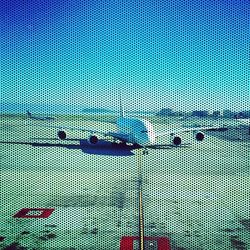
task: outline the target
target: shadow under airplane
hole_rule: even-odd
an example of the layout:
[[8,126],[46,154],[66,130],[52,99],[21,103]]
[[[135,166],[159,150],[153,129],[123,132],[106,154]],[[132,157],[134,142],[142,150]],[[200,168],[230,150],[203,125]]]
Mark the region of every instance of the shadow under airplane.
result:
[[[80,150],[84,153],[89,154],[112,156],[131,156],[135,154],[132,150],[138,149],[143,147],[137,144],[129,145],[122,143],[115,143],[103,140],[100,140],[97,145],[90,145],[87,140],[88,139],[65,139],[64,142],[66,141],[73,142],[71,141],[79,142],[79,144],[53,143],[45,142],[18,142],[4,141],[0,141],[0,143],[7,144],[12,144],[29,145],[35,147],[60,147],[70,149]],[[175,148],[177,147],[170,144],[166,144],[164,145],[154,145],[148,146],[148,148],[153,149],[170,149]],[[45,140],[58,141],[58,139],[56,138],[33,138],[31,139],[38,140]],[[187,144],[183,144],[180,148],[190,147],[192,145],[189,143],[185,143]]]
[[[99,145],[90,145],[86,139],[76,140],[78,139],[69,139],[69,141],[79,141],[79,144],[73,144],[57,143],[29,142],[16,142],[4,141],[0,141],[0,143],[11,144],[32,145],[30,146],[37,147],[61,147],[69,149],[78,149],[85,153],[90,154],[100,155],[121,156],[131,156],[135,154],[131,151],[142,147],[138,145],[130,145],[120,144],[109,142],[104,140],[100,140],[98,144]],[[51,140],[55,140],[52,137]]]

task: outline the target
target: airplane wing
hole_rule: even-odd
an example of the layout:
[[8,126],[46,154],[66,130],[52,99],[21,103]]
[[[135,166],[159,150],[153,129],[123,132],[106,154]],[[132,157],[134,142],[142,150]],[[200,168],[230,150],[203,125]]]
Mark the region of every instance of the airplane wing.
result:
[[198,131],[218,131],[220,132],[228,130],[228,128],[224,127],[198,127],[194,128],[182,128],[172,129],[168,129],[167,131],[156,133],[156,137],[158,137],[168,135],[175,135],[175,134],[191,132]]
[[123,141],[127,141],[127,139],[128,139],[126,134],[123,134],[115,132],[104,132],[93,129],[78,128],[74,127],[50,125],[36,125],[32,124],[32,126],[45,127],[49,128],[53,128],[61,130],[76,131],[86,132],[92,134],[97,134],[106,137],[111,137],[115,139],[117,139]]
[[[99,134],[104,136],[108,136],[110,134],[103,132],[92,129],[94,130],[91,129],[79,128],[74,127],[62,126],[54,126],[46,125],[42,125],[42,127],[55,128],[61,130],[79,131],[84,132],[88,132],[94,134]],[[41,125],[37,125],[40,127],[41,127]]]

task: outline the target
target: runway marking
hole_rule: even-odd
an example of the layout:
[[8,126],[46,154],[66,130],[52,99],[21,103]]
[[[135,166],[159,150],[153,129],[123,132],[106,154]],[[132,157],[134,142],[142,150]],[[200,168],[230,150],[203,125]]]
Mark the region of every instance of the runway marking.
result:
[[139,209],[140,217],[139,215],[140,221],[140,250],[143,250],[144,248],[144,226],[143,211],[143,206],[142,195],[142,191],[140,191],[139,196],[139,202],[140,206]]
[[138,186],[139,204],[139,226],[140,250],[144,250],[144,226],[143,209],[143,204],[142,187],[142,150],[144,149],[140,149],[136,150],[136,156],[137,162],[136,160],[138,172]]
[[143,181],[142,174],[142,164],[143,150],[145,149],[137,149],[136,152],[136,160],[138,175],[138,185],[139,207],[139,237],[127,236],[129,237],[123,237],[121,241],[120,250],[133,250],[133,241],[135,240],[139,240],[139,249],[142,250],[154,247],[154,249],[161,250],[170,250],[170,242],[168,238],[164,237],[148,237],[144,236],[144,223],[143,202],[143,192],[142,185]]
[[[171,250],[170,244],[170,240],[168,238],[164,237],[145,237],[144,239],[146,243],[148,243],[150,249],[152,249],[153,244],[157,243],[157,250]],[[120,242],[120,250],[132,250],[134,249],[133,246],[134,241],[138,240],[141,238],[137,236],[123,236]]]
[[23,208],[17,212],[13,217],[16,218],[47,218],[52,214],[55,209],[53,208]]

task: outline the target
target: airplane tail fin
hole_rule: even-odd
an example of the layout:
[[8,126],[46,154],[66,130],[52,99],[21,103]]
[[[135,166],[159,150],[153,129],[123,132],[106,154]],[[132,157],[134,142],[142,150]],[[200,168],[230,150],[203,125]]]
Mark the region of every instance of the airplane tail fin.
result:
[[123,117],[125,116],[123,107],[122,102],[121,89],[119,92],[119,96],[120,110],[120,117],[124,118]]
[[31,117],[32,116],[31,111],[30,113],[28,109],[27,112],[28,117]]

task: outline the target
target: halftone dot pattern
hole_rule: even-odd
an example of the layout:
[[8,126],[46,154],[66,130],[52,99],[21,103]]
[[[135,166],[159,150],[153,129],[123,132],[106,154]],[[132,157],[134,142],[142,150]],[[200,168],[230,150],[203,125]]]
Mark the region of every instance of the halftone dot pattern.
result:
[[[249,126],[236,124],[232,117],[249,118],[248,47],[249,4],[247,0],[219,1],[122,1],[90,0],[54,1],[28,0],[24,2],[3,0],[0,7],[1,17],[1,116],[0,133],[1,161],[0,249],[8,250],[17,249],[28,250],[61,249],[66,250],[91,249],[124,250],[120,244],[123,236],[153,237],[144,242],[144,249],[160,249],[158,237],[164,237],[170,240],[172,250],[188,249],[192,250],[219,249],[250,249],[249,146]],[[127,117],[143,118],[149,121],[156,132],[170,131],[167,135],[157,138],[156,145],[144,149],[134,145],[121,143],[121,134],[117,131],[116,122],[120,102],[119,93]],[[46,218],[15,218],[15,214],[28,208],[39,210],[28,215],[38,215],[40,210],[54,208],[53,212]],[[204,141],[196,142],[195,137],[199,127],[217,126],[230,128],[223,132],[214,131],[206,132]],[[180,129],[197,127],[197,131],[186,133],[176,133]],[[66,140],[59,140],[58,130],[66,132]],[[91,136],[97,136],[98,142],[95,146],[89,143]],[[172,145],[176,136],[181,138],[181,146]],[[133,249],[141,249],[139,241],[134,240]],[[33,113],[31,119],[24,113],[28,110]],[[120,135],[106,134],[114,130]],[[49,122],[46,117],[56,118]],[[201,117],[194,116],[193,110]]]

